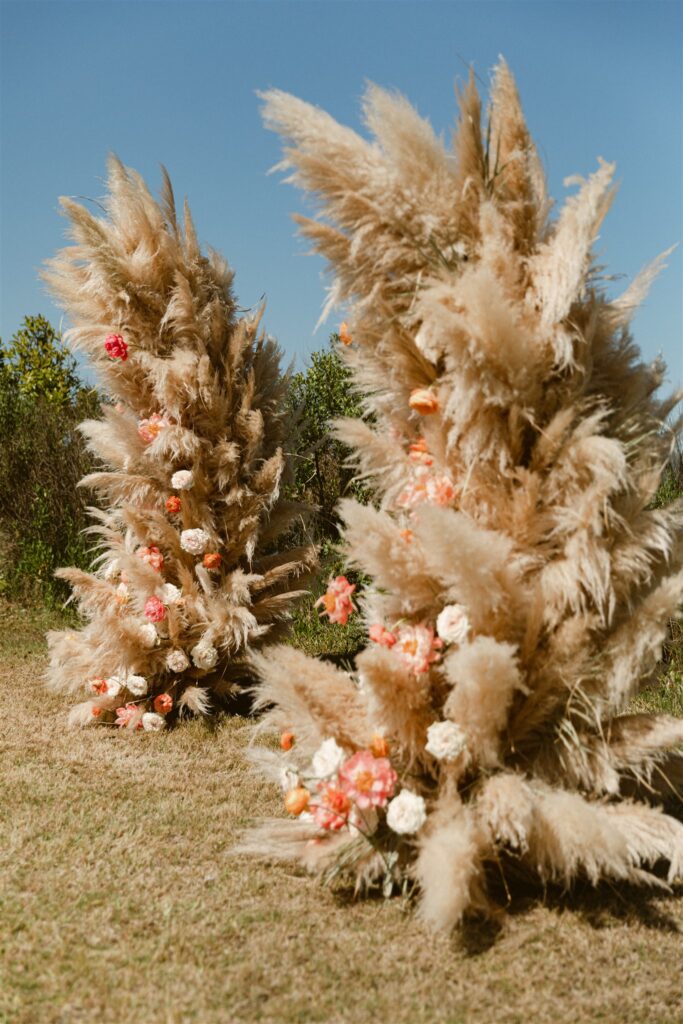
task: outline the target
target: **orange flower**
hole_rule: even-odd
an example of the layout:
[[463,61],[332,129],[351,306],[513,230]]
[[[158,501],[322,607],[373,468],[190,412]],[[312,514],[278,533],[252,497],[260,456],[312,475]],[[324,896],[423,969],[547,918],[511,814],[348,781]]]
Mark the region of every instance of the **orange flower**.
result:
[[222,559],[220,554],[216,552],[207,552],[203,558],[203,565],[205,569],[212,570],[217,569],[220,567]]
[[376,758],[386,758],[389,753],[389,744],[383,735],[377,733],[373,735],[370,749]]
[[289,790],[286,794],[284,799],[285,807],[288,813],[297,816],[301,814],[308,806],[310,798],[310,793],[306,788],[300,786]]
[[154,700],[154,710],[158,713],[164,715],[171,711],[173,704],[173,700],[169,693],[163,693],[156,696]]
[[90,681],[90,688],[92,692],[101,695],[107,694],[107,683],[105,678],[97,677]]
[[347,323],[345,321],[341,323],[339,330],[339,338],[342,344],[346,346],[350,345],[353,341],[353,337],[349,331]]
[[411,391],[409,399],[410,408],[422,415],[427,415],[436,413],[440,407],[440,403],[436,392],[430,388],[416,388]]
[[291,750],[294,745],[295,741],[295,737],[293,733],[288,731],[286,731],[281,734],[280,741],[280,746],[283,751],[287,751]]
[[413,531],[407,528],[400,531],[400,535],[406,543],[411,543],[414,537]]
[[428,448],[427,443],[424,437],[419,437],[416,441],[410,444],[408,450],[409,456],[411,460],[416,461],[428,466],[432,465],[433,461]]
[[181,499],[173,494],[167,499],[165,504],[166,510],[169,514],[176,514],[180,512],[182,506]]
[[91,713],[93,717],[100,717],[102,713],[102,708],[94,704],[91,708]]

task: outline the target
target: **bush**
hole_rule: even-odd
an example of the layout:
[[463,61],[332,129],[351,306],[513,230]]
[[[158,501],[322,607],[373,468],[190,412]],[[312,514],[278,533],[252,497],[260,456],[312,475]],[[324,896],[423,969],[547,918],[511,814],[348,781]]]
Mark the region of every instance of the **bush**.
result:
[[26,317],[23,327],[4,348],[0,343],[0,591],[10,597],[41,599],[52,606],[68,596],[68,586],[53,578],[55,568],[65,565],[89,566],[90,560],[89,544],[82,532],[87,524],[85,511],[89,496],[77,488],[78,481],[93,468],[93,462],[76,427],[81,420],[95,413],[99,405],[98,393],[82,384],[76,373],[75,362],[50,324],[42,317]]

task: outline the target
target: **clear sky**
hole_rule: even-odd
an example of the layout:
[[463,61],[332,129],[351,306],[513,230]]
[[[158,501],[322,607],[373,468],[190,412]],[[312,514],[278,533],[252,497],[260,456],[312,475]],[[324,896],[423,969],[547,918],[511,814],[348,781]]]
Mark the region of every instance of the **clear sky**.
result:
[[[517,77],[528,120],[544,160],[552,193],[561,200],[565,176],[592,172],[599,156],[616,161],[621,188],[598,242],[601,259],[616,276],[615,293],[652,257],[683,238],[682,194],[683,116],[683,5],[677,0],[572,0],[439,2],[435,0],[224,0],[94,0],[37,2],[0,0],[2,127],[0,335],[10,337],[25,314],[41,312],[59,324],[60,315],[45,294],[36,274],[42,261],[63,243],[64,222],[58,213],[58,195],[102,196],[106,154],[111,150],[143,174],[156,192],[161,162],[169,168],[178,196],[188,195],[202,241],[222,251],[236,270],[236,292],[245,307],[267,298],[266,326],[299,363],[324,342],[336,319],[313,334],[324,296],[321,259],[305,255],[306,244],[295,236],[288,214],[302,208],[301,194],[266,172],[279,158],[279,139],[262,128],[256,90],[275,85],[320,105],[342,121],[359,128],[359,99],[367,79],[402,90],[440,132],[449,133],[455,119],[454,82],[464,77],[469,62],[484,80],[501,52]],[[663,352],[674,384],[683,384],[683,290],[680,248],[656,283],[635,322],[635,333],[647,359]]]

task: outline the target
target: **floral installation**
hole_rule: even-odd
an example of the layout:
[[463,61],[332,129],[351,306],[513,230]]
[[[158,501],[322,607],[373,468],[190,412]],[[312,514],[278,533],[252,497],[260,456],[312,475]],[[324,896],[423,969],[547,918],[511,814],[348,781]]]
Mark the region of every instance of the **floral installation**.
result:
[[[677,506],[655,507],[653,499],[669,458],[676,399],[659,396],[665,367],[640,361],[629,323],[663,260],[658,260],[614,299],[593,250],[612,197],[613,166],[602,161],[555,215],[511,73],[502,60],[495,70],[486,114],[473,77],[460,94],[460,118],[452,152],[402,97],[370,85],[364,109],[372,140],[335,124],[326,112],[274,89],[264,94],[266,124],[283,134],[289,178],[313,194],[317,219],[297,218],[301,230],[328,261],[334,299],[349,309],[355,344],[339,348],[369,414],[365,421],[340,421],[334,433],[351,448],[360,474],[373,483],[373,505],[341,501],[342,538],[349,563],[368,580],[358,604],[370,638],[353,665],[339,666],[280,645],[257,655],[259,734],[290,732],[296,740],[288,750],[252,748],[253,759],[273,781],[287,784],[286,811],[247,832],[240,848],[258,856],[297,860],[316,875],[360,890],[380,886],[386,893],[413,886],[417,912],[433,929],[452,930],[470,913],[501,915],[500,893],[522,876],[566,889],[576,880],[665,887],[683,875],[683,720],[672,715],[633,713],[629,703],[653,677],[669,622],[683,606],[683,519]],[[321,604],[335,615],[339,600],[333,591]]]
[[[202,256],[189,214],[178,219],[168,176],[157,202],[140,178],[112,157],[102,215],[66,198],[63,202],[75,239],[50,262],[45,276],[73,326],[66,338],[91,356],[101,391],[112,399],[102,406],[101,416],[80,425],[102,468],[82,481],[100,497],[92,528],[100,548],[92,572],[63,568],[58,574],[70,583],[84,626],[50,633],[48,684],[73,702],[68,719],[73,726],[117,727],[122,733],[158,732],[186,717],[232,708],[234,692],[251,683],[250,651],[287,634],[291,615],[317,569],[317,548],[303,540],[292,550],[290,523],[307,518],[310,510],[289,500],[283,483],[290,476],[294,421],[286,406],[287,377],[280,369],[281,350],[261,326],[262,310],[242,315],[233,290],[233,272],[217,254]],[[134,253],[154,253],[154,259],[130,259]]]

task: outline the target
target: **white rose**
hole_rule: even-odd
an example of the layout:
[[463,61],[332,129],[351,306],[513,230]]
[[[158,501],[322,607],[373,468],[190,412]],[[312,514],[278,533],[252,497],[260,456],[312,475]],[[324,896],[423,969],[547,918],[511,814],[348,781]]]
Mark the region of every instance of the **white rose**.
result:
[[453,604],[443,608],[436,621],[436,630],[439,637],[447,643],[462,644],[467,638],[470,628],[469,620],[465,608],[459,604]]
[[193,472],[186,470],[180,470],[173,474],[171,481],[172,489],[181,490],[188,490],[192,488],[194,481]]
[[204,552],[210,543],[210,537],[208,533],[202,529],[191,529],[182,531],[180,538],[181,548],[191,554],[198,555]]
[[159,731],[165,728],[166,722],[162,715],[153,712],[143,713],[141,721],[144,731]]
[[326,778],[336,773],[341,767],[348,757],[345,752],[332,737],[323,742],[314,755],[312,759],[312,768],[314,776],[318,778]]
[[130,673],[126,678],[125,684],[130,693],[136,696],[143,696],[147,693],[148,687],[147,681],[144,677]]
[[189,660],[183,650],[179,649],[176,649],[169,652],[166,659],[166,665],[169,670],[178,673],[185,671],[189,666]]
[[425,801],[422,797],[404,788],[393,800],[388,803],[386,820],[390,828],[398,834],[412,834],[417,832],[423,825],[427,817]]
[[177,603],[181,597],[181,590],[176,586],[170,583],[164,583],[158,591],[160,597],[164,604],[168,605]]
[[153,623],[145,623],[139,627],[139,634],[141,642],[145,647],[150,648],[154,647],[157,641],[157,634],[156,629]]
[[425,747],[426,751],[434,756],[438,760],[453,761],[464,751],[466,744],[466,736],[462,729],[455,723],[451,721],[433,722],[427,730],[427,743]]
[[106,696],[116,697],[120,692],[125,684],[123,679],[119,676],[113,676],[106,680]]
[[196,667],[206,670],[211,669],[215,666],[218,659],[218,652],[212,644],[202,639],[191,651],[192,659]]

